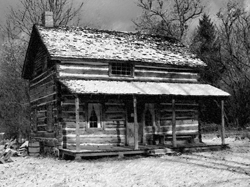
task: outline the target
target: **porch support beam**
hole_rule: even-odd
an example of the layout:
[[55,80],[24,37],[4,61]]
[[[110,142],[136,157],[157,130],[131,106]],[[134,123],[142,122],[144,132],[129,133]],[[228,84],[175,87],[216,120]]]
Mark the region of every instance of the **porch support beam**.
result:
[[133,99],[134,115],[134,150],[138,150],[138,127],[137,112],[137,101],[136,96],[133,95]]
[[221,100],[221,135],[222,145],[225,145],[225,121],[224,106],[224,100]]
[[176,118],[175,103],[175,99],[172,99],[172,145],[173,147],[177,147],[176,134]]
[[80,149],[80,134],[79,129],[80,131],[79,122],[80,121],[79,114],[79,98],[77,94],[75,97],[75,111],[76,127],[76,150],[79,151]]
[[145,116],[146,110],[146,106],[144,106],[144,108],[142,116],[142,142],[144,146],[146,143],[145,127],[145,118],[146,114]]

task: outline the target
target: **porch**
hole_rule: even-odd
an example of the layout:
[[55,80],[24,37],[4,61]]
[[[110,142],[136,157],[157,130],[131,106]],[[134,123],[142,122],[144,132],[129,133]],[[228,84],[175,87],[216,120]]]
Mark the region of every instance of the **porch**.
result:
[[[72,81],[68,82],[62,82],[71,93],[63,93],[62,111],[63,121],[63,144],[60,150],[62,158],[66,155],[78,158],[95,156],[130,155],[144,154],[142,155],[155,154],[158,152],[174,154],[177,152],[200,149],[222,149],[225,145],[224,100],[230,95],[225,92],[209,85],[198,84],[164,83],[145,84],[137,82],[129,83],[122,82],[86,81]],[[216,99],[221,105],[221,145],[188,144],[179,144],[178,141],[180,137],[191,140],[200,135],[199,126],[199,106],[197,101],[202,100],[208,98]],[[71,119],[65,115],[69,113],[73,114]],[[72,106],[70,112],[68,105]]]
[[61,158],[65,158],[68,156],[73,157],[76,159],[96,157],[111,156],[116,156],[121,157],[129,155],[131,156],[140,155],[146,156],[163,155],[177,155],[183,153],[192,152],[215,151],[226,149],[229,147],[228,144],[213,144],[197,143],[189,144],[183,143],[179,143],[177,147],[173,147],[170,142],[169,144],[161,145],[139,145],[137,150],[132,146],[115,146],[111,145],[103,146],[81,146],[81,150],[60,149],[60,156]]

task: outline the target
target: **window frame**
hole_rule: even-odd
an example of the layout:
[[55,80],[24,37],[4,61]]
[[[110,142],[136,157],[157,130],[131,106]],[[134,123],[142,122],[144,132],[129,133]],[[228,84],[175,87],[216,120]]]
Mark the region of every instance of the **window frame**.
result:
[[[110,63],[109,64],[109,76],[112,77],[134,77],[134,64],[130,62],[112,62]],[[130,75],[122,74],[117,74],[119,73],[115,74],[111,72],[113,72],[113,66],[116,65],[116,66],[120,65],[123,66],[121,65],[129,66],[130,70]],[[123,71],[121,70],[120,70],[121,72]]]
[[[92,130],[101,130],[103,129],[102,118],[102,104],[100,103],[88,103],[87,106],[87,129]],[[90,127],[90,120],[92,109],[94,106],[95,113],[97,117],[97,127]],[[96,110],[96,107],[98,107],[98,110]]]

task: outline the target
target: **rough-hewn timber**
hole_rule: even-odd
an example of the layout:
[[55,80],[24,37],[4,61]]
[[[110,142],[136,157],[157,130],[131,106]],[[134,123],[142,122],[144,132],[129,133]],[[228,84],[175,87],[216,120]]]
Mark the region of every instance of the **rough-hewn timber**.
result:
[[60,78],[87,79],[98,80],[124,80],[124,81],[128,80],[139,81],[172,82],[197,82],[198,76],[197,72],[190,70],[192,69],[183,68],[183,71],[179,70],[182,68],[167,67],[161,66],[163,67],[136,65],[135,64],[133,76],[129,77],[109,76],[109,63],[105,62],[96,62],[91,64],[90,62],[84,62],[76,64],[72,61],[71,63],[63,64],[57,66],[58,74]]

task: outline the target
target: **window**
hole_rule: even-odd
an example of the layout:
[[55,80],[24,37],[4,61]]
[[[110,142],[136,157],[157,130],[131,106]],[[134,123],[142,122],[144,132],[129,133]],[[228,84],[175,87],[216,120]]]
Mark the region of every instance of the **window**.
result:
[[92,107],[90,116],[89,120],[89,124],[90,128],[97,128],[98,126],[98,120],[94,107]]
[[111,63],[110,66],[110,75],[126,76],[133,76],[133,68],[132,64],[128,63]]
[[89,103],[88,106],[88,128],[101,128],[101,104],[95,103]]

